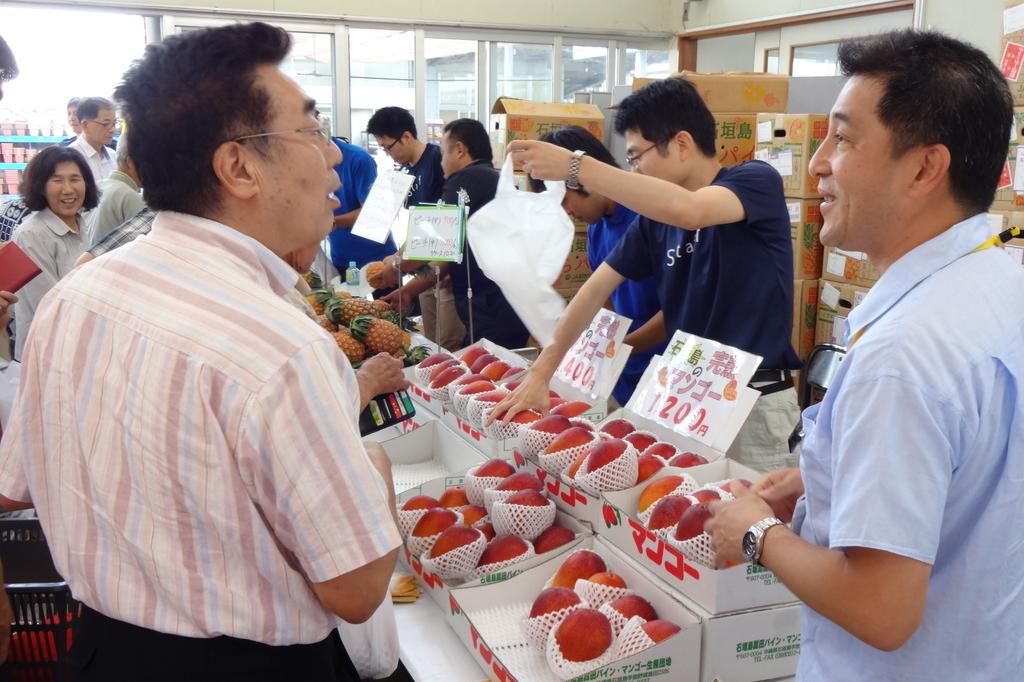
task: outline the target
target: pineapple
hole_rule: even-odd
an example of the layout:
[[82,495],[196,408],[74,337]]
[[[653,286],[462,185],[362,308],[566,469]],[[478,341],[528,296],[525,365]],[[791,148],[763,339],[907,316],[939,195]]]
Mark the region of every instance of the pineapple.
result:
[[372,301],[372,302],[376,310],[376,317],[383,317],[387,314],[393,312],[390,305],[384,301],[380,299],[376,299]]
[[380,275],[386,266],[382,261],[377,261],[366,264],[365,272],[367,283],[375,288],[381,288],[383,282]]
[[431,354],[431,351],[428,347],[420,345],[420,346],[411,347],[406,350],[403,360],[406,367],[413,366],[421,362]]
[[338,346],[352,364],[361,362],[366,357],[366,349],[362,343],[354,338],[348,329],[342,328],[333,334],[333,335]]
[[367,315],[355,317],[350,326],[352,336],[365,344],[367,352],[371,354],[384,353],[395,355],[402,352],[402,330],[393,323]]
[[321,314],[317,316],[317,323],[323,328],[332,334],[338,330],[338,327],[325,316],[325,315]]
[[376,309],[373,303],[367,299],[359,298],[352,298],[345,301],[340,310],[340,317],[335,322],[341,326],[349,327],[355,318],[361,316],[377,316]]

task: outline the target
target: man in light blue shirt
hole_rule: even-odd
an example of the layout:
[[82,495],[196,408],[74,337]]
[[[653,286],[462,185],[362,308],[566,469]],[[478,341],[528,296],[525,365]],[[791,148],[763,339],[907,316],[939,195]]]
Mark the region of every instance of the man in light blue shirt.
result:
[[[1000,71],[979,50],[938,34],[905,31],[842,45],[839,63],[850,77],[831,113],[829,136],[810,163],[824,200],[822,243],[865,253],[884,273],[847,322],[848,354],[823,401],[804,412],[806,434],[800,468],[773,472],[731,502],[715,504],[707,526],[720,560],[755,560],[771,570],[804,602],[799,680],[1010,680],[1024,676],[1024,530],[1024,308],[1012,303],[1013,294],[1024,290],[1024,270],[991,242],[986,216],[1007,153],[1007,132],[1012,124],[1012,102]],[[794,531],[772,523],[792,517]]]

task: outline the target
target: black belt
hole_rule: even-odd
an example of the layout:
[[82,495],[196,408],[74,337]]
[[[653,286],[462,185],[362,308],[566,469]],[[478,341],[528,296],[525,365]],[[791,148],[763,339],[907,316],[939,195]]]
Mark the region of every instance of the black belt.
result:
[[[759,369],[753,375],[748,385],[758,391],[764,396],[790,389],[794,385],[791,371],[787,369]],[[754,384],[762,384],[757,386]]]

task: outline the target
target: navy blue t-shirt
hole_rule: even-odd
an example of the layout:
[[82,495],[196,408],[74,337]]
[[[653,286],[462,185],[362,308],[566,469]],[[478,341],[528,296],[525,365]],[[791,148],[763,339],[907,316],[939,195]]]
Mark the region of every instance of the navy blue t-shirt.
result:
[[406,207],[427,203],[435,203],[441,198],[444,184],[444,175],[441,163],[441,150],[436,144],[426,144],[424,151],[419,160],[411,166],[405,166],[406,170],[416,177],[406,201]]
[[[611,294],[611,300],[616,312],[632,319],[629,331],[636,331],[660,310],[655,277],[649,277],[640,281],[626,280]],[[624,206],[618,204],[611,215],[603,217],[588,228],[588,260],[592,270],[596,270],[627,233],[628,228],[637,220],[637,214]],[[652,357],[662,352],[667,344],[661,344],[649,350],[632,354],[627,361],[619,380],[611,393],[620,405],[625,405],[630,398]]]
[[[340,207],[333,212],[335,216],[344,214],[359,208],[364,204],[377,175],[376,163],[370,155],[360,147],[346,142],[338,138],[332,138],[334,143],[342,153],[342,163],[334,168],[341,182],[341,186],[335,194],[340,202]],[[352,228],[334,228],[329,235],[330,253],[333,264],[343,273],[351,260],[360,268],[370,262],[381,260],[397,251],[393,237],[389,234],[387,239],[383,244],[352,234]]]
[[669,337],[678,329],[761,355],[763,369],[797,369],[801,363],[791,345],[793,264],[789,219],[780,176],[769,164],[754,160],[735,167],[721,169],[712,184],[730,189],[739,199],[746,212],[745,221],[695,230],[683,229],[639,217],[606,261],[615,271],[634,281],[654,276]]

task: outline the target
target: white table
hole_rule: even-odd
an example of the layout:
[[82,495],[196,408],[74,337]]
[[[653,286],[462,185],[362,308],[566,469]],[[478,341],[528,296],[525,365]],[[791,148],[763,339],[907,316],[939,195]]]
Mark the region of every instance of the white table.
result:
[[412,678],[418,682],[478,682],[488,679],[459,638],[447,623],[441,610],[431,598],[424,594],[413,604],[394,604],[394,610],[398,630],[401,661]]

